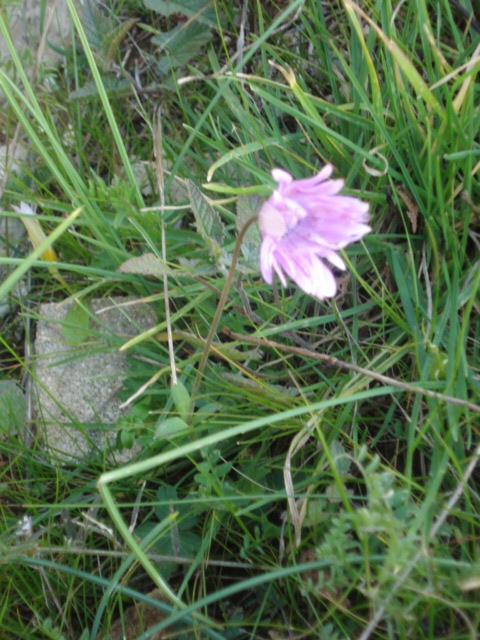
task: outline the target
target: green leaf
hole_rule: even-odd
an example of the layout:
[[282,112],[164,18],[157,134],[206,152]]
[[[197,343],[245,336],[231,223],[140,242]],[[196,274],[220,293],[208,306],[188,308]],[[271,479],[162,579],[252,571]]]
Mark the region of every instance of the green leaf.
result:
[[[236,226],[239,233],[247,221],[259,212],[265,200],[257,195],[240,195],[237,200],[236,210],[237,208]],[[244,241],[256,244],[257,248],[261,242],[261,235],[258,225],[252,224],[246,232]]]
[[[442,106],[438,101],[426,82],[410,60],[395,41],[387,36],[369,16],[358,6],[353,3],[352,0],[345,0],[344,5],[355,25],[356,21],[355,12],[359,14],[374,30],[385,46],[389,51],[419,97],[423,99],[438,116],[443,120],[446,118],[446,114]],[[359,34],[363,45],[364,52],[369,52],[364,43],[363,29],[358,25],[357,30]],[[376,74],[372,68],[373,63],[370,64],[371,69],[370,80],[375,79],[373,83],[375,90],[376,78]],[[380,98],[379,93],[379,86],[373,94],[378,96],[377,103]],[[377,106],[380,113],[380,108]]]
[[145,6],[149,9],[154,11],[166,17],[176,14],[182,15],[188,18],[195,17],[195,20],[203,22],[212,26],[216,26],[216,16],[214,4],[209,0],[182,0],[178,1],[172,0],[145,0]]
[[203,195],[196,185],[191,181],[187,179],[187,184],[191,203],[196,223],[197,231],[207,243],[210,247],[212,255],[218,261],[224,252],[222,248],[225,236],[225,230],[224,225],[219,215]]
[[135,442],[135,431],[128,429],[122,429],[118,431],[116,441],[117,448],[121,451],[125,449],[131,449]]
[[172,384],[171,390],[172,398],[174,404],[182,420],[187,421],[189,413],[190,403],[190,395],[188,391],[182,382],[178,380],[176,385]]
[[17,431],[25,426],[25,400],[23,392],[17,384],[11,380],[0,381],[0,435],[7,435]]
[[87,309],[83,304],[77,301],[69,310],[66,315],[62,327],[62,335],[69,344],[76,345],[83,343],[87,339],[91,332],[89,324],[90,317]]
[[114,61],[119,52],[119,48],[120,44],[133,26],[138,22],[138,18],[134,17],[127,20],[116,27],[111,33],[107,34],[106,43],[104,39],[104,46],[108,41],[108,48],[106,52],[106,61],[110,63]]
[[172,417],[168,418],[159,423],[155,430],[154,439],[159,439],[170,438],[182,432],[189,430],[190,428],[186,422],[181,418],[177,416]]
[[132,273],[161,278],[166,275],[171,276],[176,272],[168,266],[163,260],[151,253],[148,253],[141,256],[135,257],[127,260],[119,267],[118,271],[124,273]]
[[[252,224],[248,229],[241,247],[244,260],[243,264],[239,263],[239,269],[244,273],[254,272],[259,270],[259,250],[261,242],[261,236],[258,224]],[[248,220],[258,213],[264,201],[259,195],[240,195],[237,201],[237,215],[236,222],[237,230],[240,231]]]
[[202,24],[197,22],[179,24],[171,31],[162,33],[152,38],[152,43],[158,46],[168,54],[162,59],[161,59],[157,66],[157,70],[161,75],[165,75],[169,73],[172,67],[177,68],[185,65],[191,60],[198,55],[200,49],[210,41],[212,37],[211,31]]
[[190,529],[197,523],[198,519],[195,515],[192,515],[192,508],[190,503],[185,503],[178,499],[175,487],[169,485],[159,487],[156,495],[156,499],[159,503],[155,509],[155,514],[160,522],[170,517],[175,513],[178,513],[175,523],[178,528],[183,531]]
[[[107,95],[114,97],[124,94],[126,94],[131,91],[131,85],[130,81],[116,78],[116,77],[107,76],[103,78],[104,87]],[[69,97],[69,101],[79,100],[83,100],[91,98],[98,98],[99,92],[97,85],[93,81],[89,81],[77,89],[70,92]]]
[[98,65],[107,70],[118,54],[120,45],[130,30],[138,21],[137,17],[130,18],[123,22],[117,23],[113,18],[113,14],[107,14],[97,7],[97,3],[89,0],[82,3],[82,20],[86,36],[94,54]]

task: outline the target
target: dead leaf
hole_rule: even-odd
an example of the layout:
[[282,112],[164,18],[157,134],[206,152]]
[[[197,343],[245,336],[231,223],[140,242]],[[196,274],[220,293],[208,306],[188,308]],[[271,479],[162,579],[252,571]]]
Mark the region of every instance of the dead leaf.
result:
[[[102,632],[98,633],[96,640],[134,640],[141,635],[164,619],[167,614],[154,607],[141,603],[136,603],[126,609],[122,617],[114,621],[111,625],[108,633]],[[151,636],[149,640],[163,640],[171,636],[172,630],[168,628]],[[164,597],[158,588],[147,594],[147,596],[156,600],[165,601]]]
[[418,216],[419,210],[417,205],[408,193],[397,187],[397,193],[405,204],[407,208],[407,215],[411,223],[412,227],[412,232],[416,233],[418,225]]

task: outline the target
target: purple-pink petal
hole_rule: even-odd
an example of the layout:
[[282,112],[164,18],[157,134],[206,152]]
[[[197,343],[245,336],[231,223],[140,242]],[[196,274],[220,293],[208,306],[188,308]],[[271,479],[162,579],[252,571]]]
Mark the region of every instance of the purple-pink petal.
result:
[[260,254],[260,264],[262,275],[267,283],[272,284],[274,271],[285,287],[286,275],[296,282],[304,291],[321,299],[336,295],[336,281],[330,269],[323,260],[340,269],[345,269],[345,263],[337,252],[350,242],[358,240],[372,230],[368,225],[368,204],[352,196],[338,195],[344,184],[340,179],[328,180],[334,168],[327,164],[318,174],[308,179],[294,180],[290,174],[281,169],[274,169],[271,174],[279,186],[264,204],[259,213],[259,224],[263,239]]

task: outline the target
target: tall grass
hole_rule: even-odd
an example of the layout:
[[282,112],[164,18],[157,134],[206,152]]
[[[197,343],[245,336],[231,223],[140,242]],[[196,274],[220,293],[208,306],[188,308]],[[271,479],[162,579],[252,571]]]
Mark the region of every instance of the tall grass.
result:
[[[90,22],[70,5],[77,40],[52,94],[31,83],[14,55],[12,71],[0,71],[0,85],[9,102],[4,117],[18,122],[31,150],[30,166],[6,184],[4,207],[22,200],[38,203],[52,228],[61,273],[78,298],[129,293],[151,300],[159,316],[155,330],[124,346],[132,364],[123,394],[125,402],[143,388],[120,426],[119,445],[140,441],[144,449],[129,465],[112,469],[104,458],[64,467],[18,431],[5,433],[0,443],[2,462],[0,624],[8,638],[108,638],[117,624],[127,634],[130,604],[137,603],[138,624],[128,637],[145,638],[168,629],[171,636],[226,638],[476,638],[478,624],[478,499],[477,480],[479,409],[478,107],[479,36],[451,2],[372,3],[297,1],[284,8],[252,1],[246,14],[228,0],[209,7],[194,1],[183,8],[190,22],[211,35],[193,55],[193,34],[181,47],[192,46],[192,58],[178,62],[179,12],[149,1],[146,8],[134,2],[115,7],[131,29],[129,37],[107,11],[109,58],[92,39]],[[281,166],[298,178],[312,174],[329,161],[346,180],[346,191],[370,202],[373,233],[343,253],[350,271],[340,278],[339,296],[325,303],[311,299],[293,285],[286,289],[262,283],[257,265],[258,235],[249,235],[195,399],[191,398],[196,372],[232,255],[239,225],[271,191],[270,169]],[[0,288],[2,298],[29,267],[35,275],[30,304],[62,293],[36,251],[23,261],[2,258],[17,271]],[[3,377],[19,377],[25,360],[11,321],[2,338]],[[163,136],[155,170],[153,155],[154,111],[161,102]],[[149,170],[150,190],[141,191],[133,172],[140,159]],[[127,46],[137,47],[141,67],[121,66]],[[146,33],[169,33],[169,49],[146,43]],[[55,214],[68,214],[82,205],[81,213],[68,233]],[[17,521],[29,517],[29,531],[21,535]],[[69,148],[63,134],[72,127],[74,136]],[[0,29],[9,38],[4,17]],[[171,385],[173,359],[177,377]]]

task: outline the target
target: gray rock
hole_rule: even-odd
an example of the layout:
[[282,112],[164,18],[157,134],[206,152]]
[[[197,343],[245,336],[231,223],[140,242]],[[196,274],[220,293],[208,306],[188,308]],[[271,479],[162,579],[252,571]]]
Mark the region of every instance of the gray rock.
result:
[[[24,51],[29,51],[32,62],[39,46],[42,34],[40,30],[42,23],[42,15],[45,8],[45,3],[41,0],[22,0],[7,7],[7,13],[12,40],[17,53],[22,55]],[[46,3],[46,10],[44,19],[53,8],[54,13],[46,39],[56,47],[63,48],[66,42],[70,42],[70,14],[65,0],[59,0],[55,3],[51,1]],[[45,64],[57,64],[63,57],[47,44],[43,53],[42,59]],[[4,60],[10,58],[10,53],[6,41],[0,37],[0,59]],[[78,6],[79,2],[74,2]]]
[[118,393],[128,372],[126,354],[119,352],[119,347],[130,339],[155,325],[155,313],[150,306],[140,303],[131,304],[132,298],[108,298],[92,300],[89,305],[90,310],[98,318],[98,322],[90,320],[90,335],[80,344],[69,344],[65,338],[62,328],[67,313],[74,303],[49,303],[40,305],[35,344],[35,375],[33,407],[33,415],[47,451],[56,459],[66,463],[95,455],[99,456],[108,451],[110,459],[118,463],[127,461],[138,449],[119,451],[115,450],[116,430],[111,428],[122,415]]

